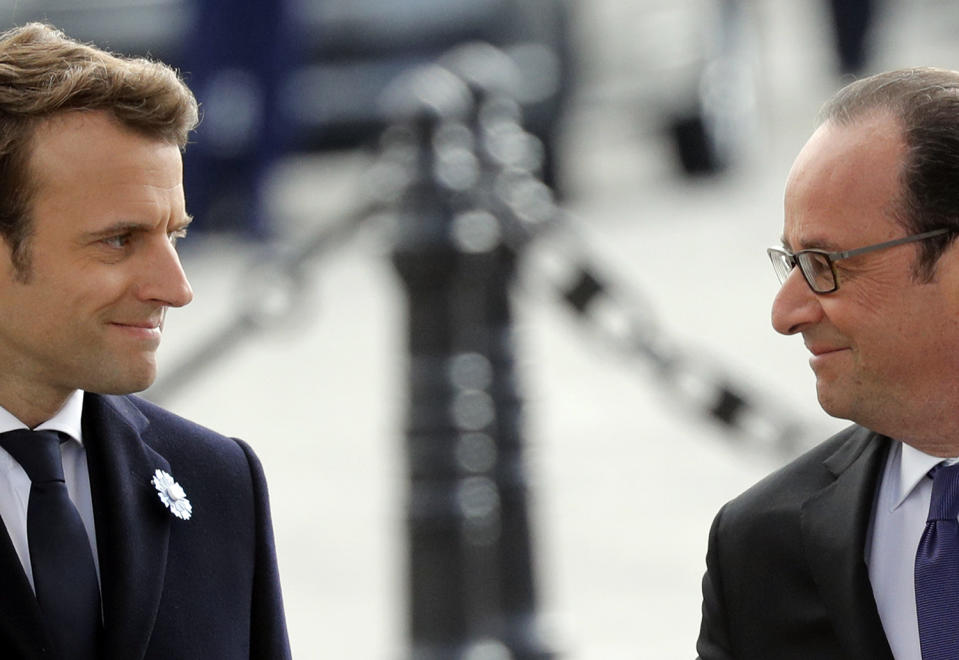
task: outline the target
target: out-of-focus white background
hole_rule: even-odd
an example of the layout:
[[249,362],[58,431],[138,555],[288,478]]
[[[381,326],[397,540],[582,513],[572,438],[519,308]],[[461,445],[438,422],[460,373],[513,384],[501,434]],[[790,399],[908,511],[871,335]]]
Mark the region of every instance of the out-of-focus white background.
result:
[[[596,266],[645,300],[670,344],[761,394],[805,424],[804,445],[844,426],[819,411],[801,339],[776,336],[767,320],[776,282],[763,250],[780,238],[782,186],[792,158],[813,128],[817,108],[840,83],[826,3],[759,0],[723,3],[594,0],[572,4],[572,42],[578,76],[564,120],[560,157],[565,203]],[[402,289],[389,261],[390,243],[372,225],[310,265],[308,293],[278,327],[251,336],[173,391],[146,393],[178,413],[251,443],[263,461],[270,483],[277,545],[294,654],[300,658],[401,659],[407,651],[405,596],[405,466],[403,452],[405,337]],[[699,622],[700,586],[708,525],[720,505],[787,459],[788,454],[743,441],[672,398],[641,358],[613,351],[532,282],[516,290],[517,344],[523,396],[540,609],[558,652],[574,660],[693,658]],[[251,263],[264,260],[261,241],[220,231],[186,240],[181,254],[197,296],[190,307],[169,313],[160,369],[180,364],[198,344],[228,325],[247,300]],[[359,150],[324,150],[279,159],[266,191],[273,239],[288,246],[355,210],[367,192],[370,155]],[[726,53],[736,65],[726,114],[732,121],[730,165],[711,176],[685,176],[661,127],[687,91],[688,75],[711,47],[720,6],[737,10]],[[866,72],[909,65],[959,66],[959,8],[947,0],[876,3]],[[44,9],[37,0],[0,7],[0,19],[12,25]]]

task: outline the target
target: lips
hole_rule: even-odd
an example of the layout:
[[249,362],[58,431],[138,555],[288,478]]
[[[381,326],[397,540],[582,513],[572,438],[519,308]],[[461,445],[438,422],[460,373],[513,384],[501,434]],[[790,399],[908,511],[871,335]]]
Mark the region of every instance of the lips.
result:
[[126,320],[110,322],[109,325],[124,335],[137,341],[146,341],[153,349],[159,344],[162,333],[162,321],[152,320]]
[[839,347],[824,345],[807,345],[807,348],[813,356],[817,357],[823,355],[844,350],[847,350],[848,347],[840,346]]
[[838,346],[833,344],[821,343],[807,344],[807,348],[810,352],[809,365],[818,376],[830,364],[836,359],[850,350],[848,346]]
[[156,322],[122,322],[116,321],[111,324],[126,327],[146,329],[160,329],[160,323]]
[[131,319],[113,320],[109,322],[112,325],[128,328],[148,330],[162,330],[164,317],[153,312],[152,316],[145,319]]

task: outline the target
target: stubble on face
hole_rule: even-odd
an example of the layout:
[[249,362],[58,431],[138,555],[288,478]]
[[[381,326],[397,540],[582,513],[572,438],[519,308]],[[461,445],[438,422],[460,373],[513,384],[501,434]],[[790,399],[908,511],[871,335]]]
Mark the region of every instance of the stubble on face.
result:
[[[917,277],[918,244],[907,244],[837,262],[840,288],[834,293],[816,295],[796,279],[786,281],[773,306],[773,325],[784,334],[801,334],[810,353],[820,405],[831,415],[852,420],[875,431],[899,438],[933,454],[942,448],[942,439],[959,437],[959,293],[959,254],[955,242],[943,255],[929,279]],[[900,214],[901,168],[906,149],[900,126],[891,116],[878,114],[860,118],[848,125],[825,124],[817,130],[797,157],[786,186],[784,241],[793,250],[816,247],[832,251],[852,249],[906,236]]]
[[17,312],[0,318],[0,353],[6,372],[0,376],[0,403],[6,407],[11,387],[21,392],[31,391],[31,400],[55,402],[77,389],[121,395],[147,388],[156,376],[156,354],[165,308],[186,304],[192,296],[169,237],[188,222],[183,203],[180,153],[175,145],[152,141],[126,129],[104,112],[75,112],[53,118],[39,127],[32,144],[31,165],[38,183],[31,210],[32,229],[26,245],[30,257],[26,269],[18,268],[8,246],[3,258],[4,281],[0,285],[0,306]]

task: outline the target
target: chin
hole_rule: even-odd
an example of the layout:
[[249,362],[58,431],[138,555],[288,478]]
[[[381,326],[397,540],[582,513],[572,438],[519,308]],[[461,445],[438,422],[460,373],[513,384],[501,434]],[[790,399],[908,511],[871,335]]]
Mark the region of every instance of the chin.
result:
[[155,365],[138,365],[138,367],[129,369],[123,372],[116,372],[109,374],[101,374],[96,383],[91,383],[92,387],[84,387],[85,390],[101,394],[125,395],[144,391],[152,385],[156,377],[156,370]]
[[817,397],[820,405],[827,414],[833,417],[841,419],[851,419],[850,403],[841,396],[837,397],[831,388],[826,388],[817,382]]

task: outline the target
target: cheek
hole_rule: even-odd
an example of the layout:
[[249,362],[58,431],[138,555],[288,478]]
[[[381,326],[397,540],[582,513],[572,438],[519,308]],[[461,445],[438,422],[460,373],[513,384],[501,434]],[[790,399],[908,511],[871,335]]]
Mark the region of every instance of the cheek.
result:
[[920,286],[885,292],[885,297],[861,297],[854,309],[842,310],[847,313],[836,321],[837,328],[853,340],[860,365],[870,371],[880,371],[889,375],[896,374],[905,381],[918,373],[930,373],[959,366],[959,358],[956,365],[947,365],[951,360],[948,356],[956,352],[949,349],[959,344],[959,319],[952,316],[955,308],[944,304],[942,299]]
[[901,310],[890,309],[879,286],[867,286],[848,287],[840,290],[837,294],[822,296],[820,300],[824,315],[837,330],[849,339],[856,341],[865,335],[871,334],[874,329],[888,326],[891,319],[890,311],[897,313]]
[[110,305],[123,297],[131,286],[122,267],[95,265],[76,269],[73,273],[62,282],[60,287],[62,304],[71,308],[80,315],[88,315]]

